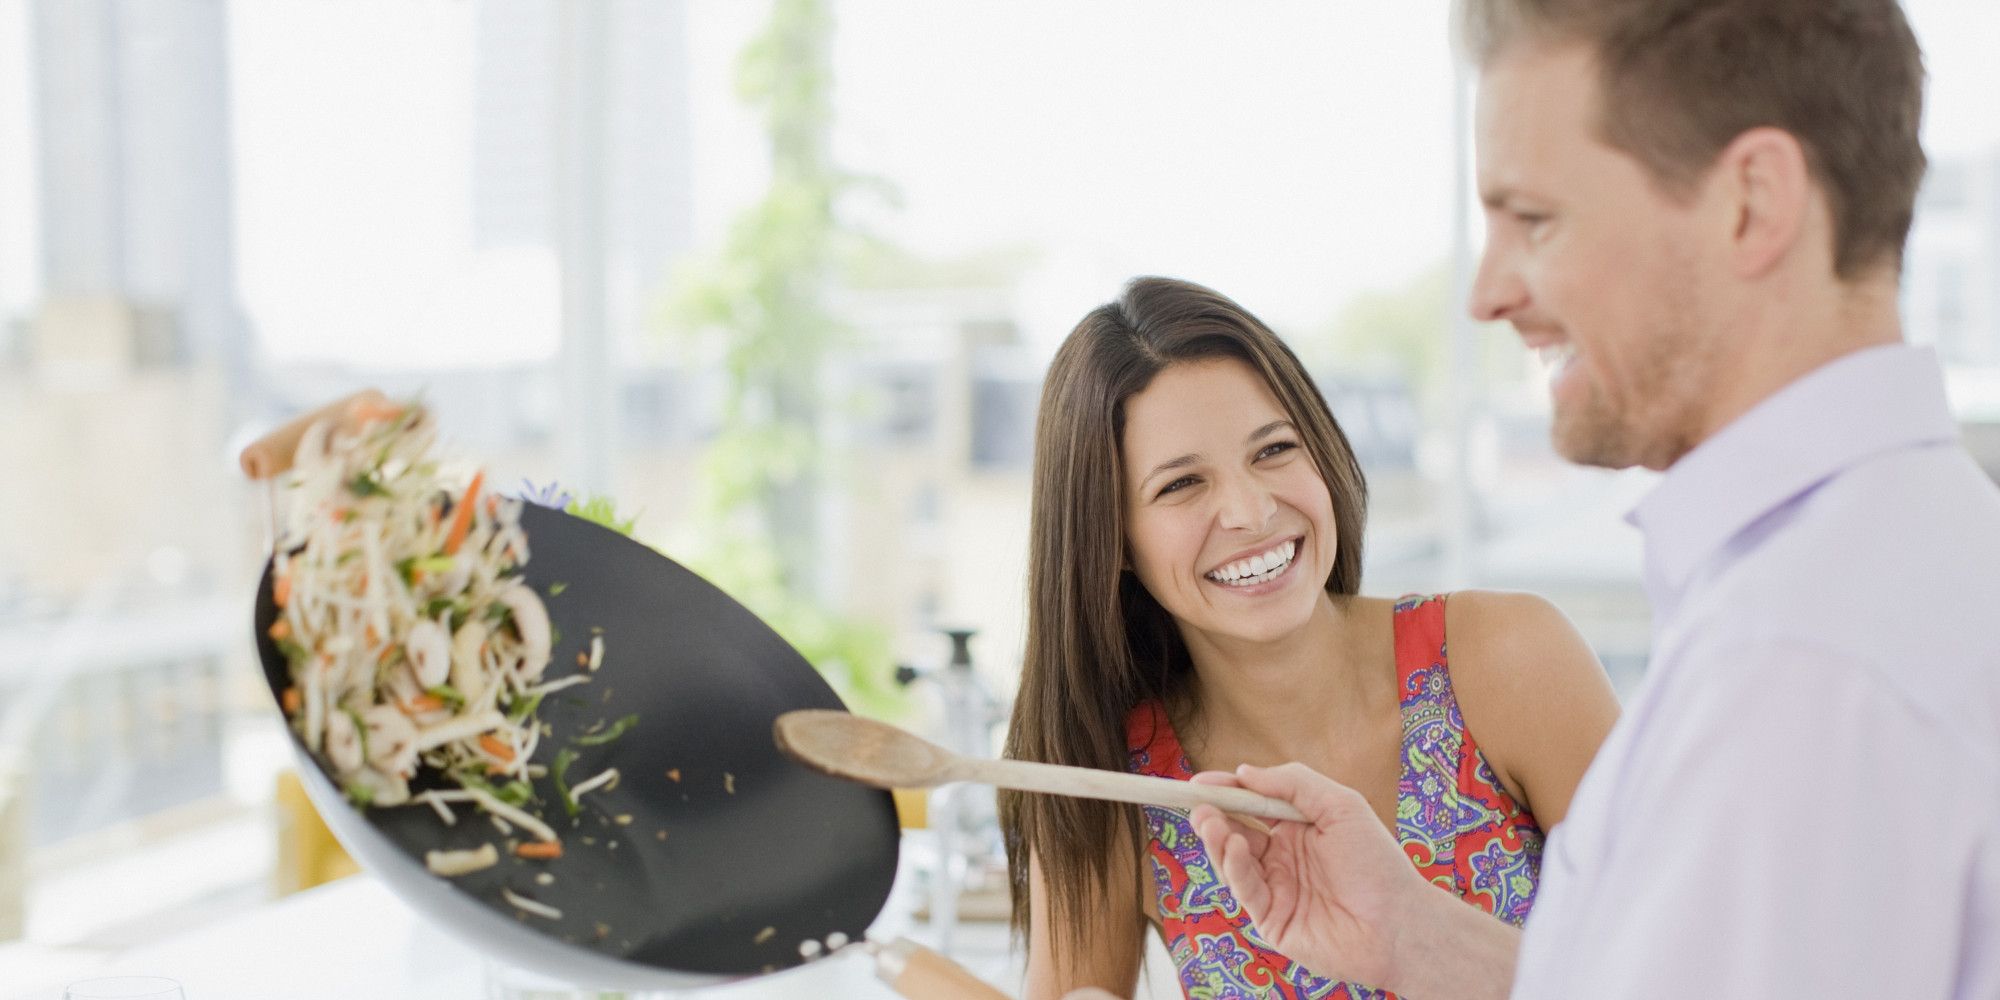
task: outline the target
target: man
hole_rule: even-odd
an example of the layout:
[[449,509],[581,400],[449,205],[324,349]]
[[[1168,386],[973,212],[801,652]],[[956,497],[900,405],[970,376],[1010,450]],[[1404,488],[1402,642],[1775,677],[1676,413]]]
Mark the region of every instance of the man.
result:
[[1645,537],[1645,580],[1654,611],[1654,652],[1646,680],[1590,769],[1543,859],[1541,894],[1523,935],[1423,883],[1357,794],[1297,765],[1212,777],[1292,800],[1313,820],[1264,835],[1202,808],[1196,827],[1263,937],[1321,975],[1371,982],[1409,998],[1823,997],[2000,997],[2000,494],[1960,448],[1932,354],[1903,345],[1896,311],[1902,250],[1920,177],[1921,55],[1896,0],[1462,0],[1461,25],[1479,71],[1478,170],[1490,236],[1470,307],[1481,320],[1504,321],[1553,362],[1554,442],[1566,457],[1586,464],[1667,471],[1631,518]]

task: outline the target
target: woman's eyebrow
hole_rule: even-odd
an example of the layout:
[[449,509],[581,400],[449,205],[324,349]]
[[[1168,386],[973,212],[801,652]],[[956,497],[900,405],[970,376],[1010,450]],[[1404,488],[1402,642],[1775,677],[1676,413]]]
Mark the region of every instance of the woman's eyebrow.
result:
[[1161,463],[1153,468],[1141,481],[1139,486],[1142,490],[1155,478],[1163,473],[1188,467],[1197,464],[1201,458],[1198,454],[1190,453]]
[[1293,428],[1291,422],[1286,419],[1279,419],[1264,425],[1251,433],[1246,440],[1249,443],[1253,443],[1281,429]]
[[[1139,485],[1142,489],[1155,478],[1163,473],[1188,467],[1198,463],[1201,457],[1197,454],[1189,453],[1163,462],[1156,466],[1141,480]],[[1293,428],[1292,423],[1287,419],[1279,419],[1257,428],[1245,439],[1249,443],[1253,443],[1280,430]]]

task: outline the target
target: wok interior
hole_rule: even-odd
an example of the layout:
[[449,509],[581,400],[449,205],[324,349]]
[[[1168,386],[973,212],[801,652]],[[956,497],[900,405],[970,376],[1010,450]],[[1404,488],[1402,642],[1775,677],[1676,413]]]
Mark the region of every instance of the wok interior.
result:
[[[544,598],[559,639],[550,679],[581,671],[578,655],[600,628],[606,653],[592,681],[548,696],[539,713],[551,730],[532,760],[547,767],[575,734],[629,714],[640,717],[630,733],[602,746],[575,746],[570,782],[616,767],[620,781],[584,797],[577,816],[568,816],[549,776],[534,780],[540,813],[565,841],[562,858],[539,862],[507,856],[494,868],[446,881],[423,869],[424,852],[506,842],[486,816],[464,807],[450,827],[424,805],[365,810],[321,808],[335,834],[399,896],[435,894],[439,885],[478,906],[453,908],[450,927],[484,948],[518,940],[521,926],[560,946],[557,952],[653,969],[723,976],[749,975],[800,964],[800,942],[838,932],[859,939],[886,900],[896,867],[899,830],[889,794],[815,773],[780,754],[770,736],[776,717],[793,708],[843,709],[843,705],[810,665],[756,617],[697,575],[623,535],[554,510],[529,505],[521,521],[533,544],[525,579]],[[256,603],[258,651],[274,696],[290,683],[287,664],[265,632],[275,617],[268,569]],[[558,921],[523,915],[502,896],[503,888],[563,911]],[[338,787],[322,767],[316,769],[322,793]],[[521,965],[523,955],[498,956]]]

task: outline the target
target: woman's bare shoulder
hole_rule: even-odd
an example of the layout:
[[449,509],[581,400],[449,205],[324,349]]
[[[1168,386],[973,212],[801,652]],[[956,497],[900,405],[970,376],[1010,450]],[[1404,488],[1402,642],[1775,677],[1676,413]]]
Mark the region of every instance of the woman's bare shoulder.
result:
[[1473,590],[1451,593],[1446,602],[1446,637],[1453,688],[1466,724],[1511,793],[1531,803],[1544,826],[1550,826],[1565,813],[1571,792],[1618,714],[1617,701],[1599,660],[1575,625],[1547,598],[1524,592]]

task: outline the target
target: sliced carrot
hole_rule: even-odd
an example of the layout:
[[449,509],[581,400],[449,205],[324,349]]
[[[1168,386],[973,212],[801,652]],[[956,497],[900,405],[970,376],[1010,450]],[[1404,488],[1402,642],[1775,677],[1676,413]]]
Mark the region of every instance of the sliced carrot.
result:
[[281,693],[280,699],[282,709],[288,715],[297,715],[302,707],[302,695],[297,687],[287,687]]
[[494,756],[504,761],[512,761],[516,755],[512,747],[489,732],[480,736],[478,740],[480,746]]
[[371,622],[365,626],[364,634],[366,643],[371,646],[375,645],[380,641],[379,634]]
[[454,555],[463,542],[470,528],[478,494],[483,481],[483,470],[475,474],[465,494],[455,510],[452,524],[443,549],[444,555]]
[[560,841],[540,841],[538,842],[526,842],[516,845],[515,852],[517,856],[527,859],[550,860],[559,858],[563,855]]
[[446,706],[442,699],[434,695],[425,693],[403,703],[403,707],[406,714],[420,714],[441,709]]
[[273,602],[276,607],[283,608],[288,605],[292,587],[292,580],[288,572],[277,576],[273,582]]
[[284,640],[290,637],[291,631],[288,621],[282,618],[273,622],[268,631],[269,636],[275,640]]

